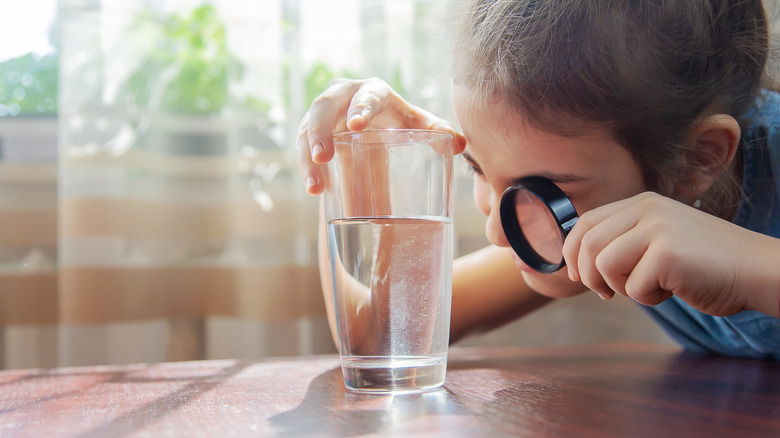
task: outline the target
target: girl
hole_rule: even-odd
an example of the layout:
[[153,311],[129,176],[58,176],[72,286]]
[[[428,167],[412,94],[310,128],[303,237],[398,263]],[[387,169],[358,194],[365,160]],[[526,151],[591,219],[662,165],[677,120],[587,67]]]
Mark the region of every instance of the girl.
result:
[[[618,293],[639,302],[655,320],[686,348],[755,358],[780,358],[780,119],[780,95],[761,87],[769,48],[766,14],[760,0],[471,0],[455,42],[453,102],[462,135],[452,125],[405,101],[379,79],[334,82],[313,104],[301,124],[298,139],[298,162],[309,194],[323,192],[321,165],[333,157],[332,133],[380,127],[441,129],[454,133],[457,153],[462,152],[474,173],[474,200],[487,219],[486,234],[493,246],[456,260],[453,273],[452,341],[476,330],[488,329],[539,308],[549,301],[593,290],[606,300]],[[509,245],[499,210],[503,192],[532,176],[559,187],[580,215],[560,250],[565,267],[555,273],[541,273],[528,267]],[[330,297],[330,282],[323,281],[326,297]],[[327,263],[327,254],[321,250],[321,263]]]

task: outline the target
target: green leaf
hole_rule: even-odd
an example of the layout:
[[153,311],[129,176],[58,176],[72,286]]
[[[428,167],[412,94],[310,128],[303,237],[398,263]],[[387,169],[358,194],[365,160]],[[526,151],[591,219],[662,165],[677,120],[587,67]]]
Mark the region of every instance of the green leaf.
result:
[[8,60],[0,63],[0,116],[32,116],[55,115],[57,111],[58,95],[58,54],[49,54],[41,57],[30,53],[20,57]]

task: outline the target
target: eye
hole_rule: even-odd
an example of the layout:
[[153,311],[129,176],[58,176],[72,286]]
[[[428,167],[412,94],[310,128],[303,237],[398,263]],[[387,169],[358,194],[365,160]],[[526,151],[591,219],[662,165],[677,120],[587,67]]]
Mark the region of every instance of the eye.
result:
[[465,163],[467,167],[468,172],[473,175],[476,176],[483,177],[484,175],[480,168],[476,166],[469,161],[467,160]]

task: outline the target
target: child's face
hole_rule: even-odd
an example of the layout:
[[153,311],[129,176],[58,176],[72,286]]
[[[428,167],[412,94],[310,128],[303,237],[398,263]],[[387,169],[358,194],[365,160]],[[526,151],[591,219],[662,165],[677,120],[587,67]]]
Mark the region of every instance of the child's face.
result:
[[[496,246],[509,246],[501,225],[498,205],[503,191],[521,178],[531,176],[544,176],[556,183],[569,197],[580,214],[599,206],[632,196],[646,190],[639,167],[628,151],[614,140],[606,130],[598,129],[579,137],[564,137],[548,133],[525,124],[522,115],[516,113],[503,102],[497,100],[490,105],[468,106],[471,91],[456,84],[453,93],[455,112],[468,143],[464,156],[475,171],[474,182],[474,199],[479,209],[487,216],[486,233],[489,241]],[[543,275],[531,270],[515,255],[515,263],[527,275]],[[558,275],[566,275],[563,270]]]

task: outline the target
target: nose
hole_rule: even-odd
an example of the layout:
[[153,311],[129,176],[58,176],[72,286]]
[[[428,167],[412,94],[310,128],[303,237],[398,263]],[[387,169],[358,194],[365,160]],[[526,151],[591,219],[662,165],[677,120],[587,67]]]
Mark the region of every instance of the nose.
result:
[[500,196],[494,196],[493,198],[492,207],[488,215],[486,223],[486,235],[489,242],[494,245],[502,247],[508,247],[510,246],[503,229],[501,222],[499,204],[500,206]]

